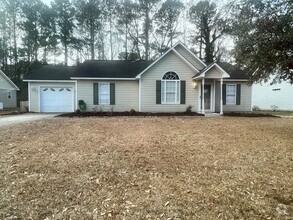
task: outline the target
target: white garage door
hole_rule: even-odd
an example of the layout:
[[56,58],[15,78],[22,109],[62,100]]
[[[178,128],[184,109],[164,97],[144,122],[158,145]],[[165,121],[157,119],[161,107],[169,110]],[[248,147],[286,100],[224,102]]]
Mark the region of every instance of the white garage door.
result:
[[73,101],[73,97],[74,91],[72,87],[69,88],[65,87],[64,88],[60,87],[41,87],[40,90],[40,112],[73,112],[74,110]]

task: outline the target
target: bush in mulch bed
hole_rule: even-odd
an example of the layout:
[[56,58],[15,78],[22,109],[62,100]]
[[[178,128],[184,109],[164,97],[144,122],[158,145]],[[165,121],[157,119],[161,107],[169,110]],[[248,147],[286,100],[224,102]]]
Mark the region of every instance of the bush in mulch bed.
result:
[[126,111],[124,112],[79,112],[67,113],[56,116],[59,117],[102,117],[106,117],[125,116],[143,116],[141,117],[150,116],[193,116],[203,116],[205,115],[193,112],[185,112],[165,113],[160,113],[140,112],[130,112]]
[[229,113],[224,113],[224,116],[228,116],[243,117],[275,117],[279,118],[281,117],[269,114],[260,113],[246,112],[227,112]]

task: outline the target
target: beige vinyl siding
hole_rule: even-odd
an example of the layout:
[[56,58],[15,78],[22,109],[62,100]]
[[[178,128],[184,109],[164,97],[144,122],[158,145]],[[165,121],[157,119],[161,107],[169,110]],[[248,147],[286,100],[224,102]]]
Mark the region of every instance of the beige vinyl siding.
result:
[[205,66],[197,59],[193,56],[192,55],[192,54],[179,44],[175,48],[176,51],[192,64],[199,70],[202,70]]
[[[240,105],[223,105],[223,110],[224,112],[243,111],[251,111],[251,105],[252,91],[252,87],[247,85],[247,82],[227,81],[222,82],[225,84],[241,84],[241,88]],[[220,82],[217,82],[216,85],[216,111],[219,112],[220,110]]]
[[[192,87],[192,78],[195,74],[194,70],[187,66],[174,52],[171,52],[164,57],[155,65],[147,71],[141,76],[141,112],[181,112],[185,111],[187,106],[189,105],[193,106],[192,111],[198,111],[198,90]],[[169,71],[175,71],[179,76],[180,80],[186,80],[186,104],[156,104],[156,80],[161,80],[164,74]]]
[[[74,88],[75,91],[75,89],[75,82],[69,83],[61,82],[55,83],[37,82],[32,82],[28,84],[30,88],[28,89],[30,90],[29,95],[30,93],[29,102],[29,108],[31,112],[40,112],[40,102],[39,104],[40,98],[40,87],[69,87]],[[76,102],[74,105],[76,109]],[[74,97],[76,97],[75,96],[75,92],[74,93]],[[74,98],[74,103],[75,101],[75,99],[76,98]]]
[[[4,103],[3,104],[3,108],[13,108],[17,107],[17,99],[16,94],[17,96],[17,91],[15,90],[8,90],[0,89],[0,102]],[[8,92],[10,92],[11,96],[11,98],[8,98]]]
[[[94,100],[93,93],[93,84],[95,83],[104,82],[111,83],[115,83],[115,103],[114,108],[113,110],[118,112],[125,111],[129,111],[133,109],[137,111],[139,110],[139,103],[138,105],[139,99],[139,83],[137,80],[133,81],[113,81],[105,80],[101,81],[83,80],[79,80],[77,83],[77,92],[78,90],[77,100],[84,100],[87,106],[87,111],[93,111],[94,109],[97,105],[92,104]],[[102,106],[98,106],[97,110],[101,107],[103,111],[110,111],[110,105],[102,105]]]
[[205,73],[205,78],[220,78],[222,77],[222,73],[220,71],[217,67],[213,66],[212,68]]

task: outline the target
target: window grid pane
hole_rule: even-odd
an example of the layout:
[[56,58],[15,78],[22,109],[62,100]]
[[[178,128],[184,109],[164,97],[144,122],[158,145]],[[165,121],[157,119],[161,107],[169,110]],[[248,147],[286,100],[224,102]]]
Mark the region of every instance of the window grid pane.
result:
[[236,104],[236,85],[226,85],[226,104]]
[[110,104],[110,84],[108,83],[100,83],[99,86],[99,103],[102,104],[106,104],[104,105]]
[[180,96],[180,91],[179,93],[180,87],[179,89],[180,81],[178,80],[163,80],[161,84],[161,100],[163,104],[179,104]]

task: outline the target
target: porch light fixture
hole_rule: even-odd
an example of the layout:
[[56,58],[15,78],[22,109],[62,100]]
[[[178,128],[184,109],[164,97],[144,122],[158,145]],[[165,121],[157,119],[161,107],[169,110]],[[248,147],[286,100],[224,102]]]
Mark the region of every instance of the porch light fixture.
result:
[[193,85],[192,83],[194,90],[197,86],[197,82],[193,82]]

